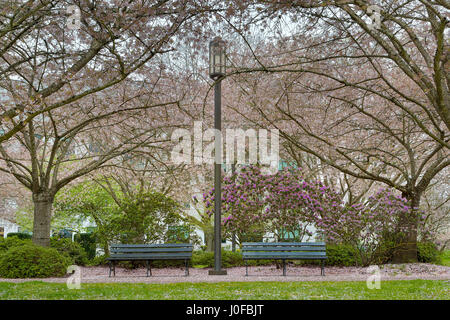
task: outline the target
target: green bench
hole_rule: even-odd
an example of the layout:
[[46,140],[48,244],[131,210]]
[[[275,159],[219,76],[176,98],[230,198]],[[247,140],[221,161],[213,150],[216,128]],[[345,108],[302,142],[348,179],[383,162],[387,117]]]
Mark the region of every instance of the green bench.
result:
[[248,276],[248,266],[247,261],[250,260],[272,259],[277,260],[282,260],[283,264],[283,276],[286,276],[286,260],[321,260],[321,275],[325,276],[324,263],[327,258],[326,253],[326,247],[325,242],[304,242],[300,243],[296,242],[276,242],[272,243],[258,242],[246,242],[242,244],[242,253],[246,268],[246,276]]
[[115,244],[110,246],[110,257],[107,259],[109,263],[109,278],[112,272],[115,277],[115,265],[117,261],[146,261],[147,276],[151,276],[151,261],[158,260],[185,260],[185,276],[189,276],[189,270],[188,266],[189,260],[192,258],[193,244],[182,243],[184,244]]

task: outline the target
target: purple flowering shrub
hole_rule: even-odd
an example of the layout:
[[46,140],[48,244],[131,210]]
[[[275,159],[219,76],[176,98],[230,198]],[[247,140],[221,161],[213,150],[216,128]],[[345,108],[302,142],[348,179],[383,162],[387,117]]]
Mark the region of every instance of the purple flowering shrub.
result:
[[390,259],[394,249],[404,235],[408,232],[411,225],[415,225],[425,240],[429,235],[425,223],[424,217],[418,212],[416,207],[413,211],[407,200],[387,189],[381,189],[374,195],[369,197],[366,202],[349,205],[347,204],[341,204],[338,210],[332,214],[317,220],[317,226],[325,236],[328,242],[349,244],[353,246],[360,255],[360,259],[363,265],[368,265],[374,263],[385,263]]
[[[413,211],[406,199],[387,189],[381,189],[364,202],[352,204],[345,203],[341,194],[318,180],[310,181],[304,178],[301,169],[285,169],[273,175],[263,174],[257,166],[248,166],[232,177],[225,177],[222,189],[222,222],[226,236],[233,234],[242,235],[261,230],[272,233],[280,240],[280,231],[297,232],[299,241],[306,236],[311,236],[310,226],[314,226],[321,237],[328,243],[351,245],[355,248],[363,265],[386,262],[399,239],[414,225],[423,238],[429,237],[424,222],[424,217],[415,207]],[[214,212],[214,190],[203,194],[203,199],[207,213],[211,216]]]

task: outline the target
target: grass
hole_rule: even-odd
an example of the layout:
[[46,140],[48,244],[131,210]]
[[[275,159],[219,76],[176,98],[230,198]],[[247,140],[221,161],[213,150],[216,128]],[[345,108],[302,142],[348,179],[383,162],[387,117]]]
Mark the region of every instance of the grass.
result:
[[81,289],[67,289],[66,284],[50,283],[39,281],[19,283],[0,282],[0,300],[25,299],[35,299],[94,300],[113,299],[124,300],[129,299],[138,300],[142,299],[161,300],[180,300],[201,299],[234,300],[241,299],[270,300],[274,299],[291,300],[313,299],[322,300],[346,300],[350,299],[373,300],[385,299],[390,300],[421,300],[425,299],[434,300],[441,299],[450,300],[450,285],[449,281],[415,280],[401,280],[397,281],[382,281],[380,289],[368,289],[365,282],[249,282],[195,283],[152,284],[132,283],[101,283],[81,284]]
[[442,257],[441,255],[442,260],[441,264],[445,266],[450,266],[450,250],[447,250],[443,252]]

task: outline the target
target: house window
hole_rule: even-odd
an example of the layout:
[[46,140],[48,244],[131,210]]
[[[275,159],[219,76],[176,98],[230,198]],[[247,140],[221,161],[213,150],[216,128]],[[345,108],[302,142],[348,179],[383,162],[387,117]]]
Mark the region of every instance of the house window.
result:
[[292,231],[284,230],[286,229],[281,229],[279,235],[280,233],[280,237],[281,241],[300,241],[300,230],[298,229]]

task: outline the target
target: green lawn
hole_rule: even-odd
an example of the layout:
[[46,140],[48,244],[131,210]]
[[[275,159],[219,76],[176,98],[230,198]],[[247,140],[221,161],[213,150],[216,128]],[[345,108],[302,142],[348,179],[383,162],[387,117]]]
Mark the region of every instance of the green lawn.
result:
[[450,250],[447,250],[443,252],[442,259],[442,265],[446,266],[450,266]]
[[401,299],[450,299],[450,281],[414,280],[405,280],[403,281],[381,281],[381,289],[368,290],[365,282],[233,282],[211,283],[185,283],[163,284],[132,284],[128,283],[114,284],[82,284],[80,289],[67,289],[66,285],[36,281],[21,283],[14,283],[0,282],[0,299],[99,299],[150,299],[154,300],[163,299],[227,299],[281,299],[285,300],[298,299],[384,299],[392,300]]

